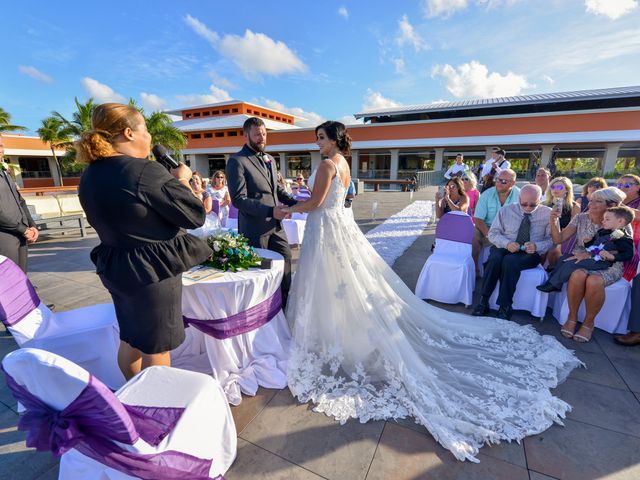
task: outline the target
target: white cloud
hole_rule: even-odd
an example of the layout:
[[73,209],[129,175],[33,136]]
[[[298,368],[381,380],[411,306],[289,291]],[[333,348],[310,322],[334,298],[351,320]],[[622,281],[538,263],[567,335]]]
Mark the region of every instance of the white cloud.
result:
[[396,43],[401,47],[407,44],[412,45],[417,53],[418,52],[428,47],[427,43],[425,41],[414,29],[414,28],[408,20],[407,15],[403,15],[399,22],[399,32],[395,39]]
[[305,120],[299,119],[295,119],[295,125],[302,127],[315,127],[327,120],[322,116],[314,112],[306,111],[299,107],[288,107],[278,101],[264,98],[262,102],[266,107],[303,118]]
[[348,19],[349,17],[349,13],[346,7],[342,6],[338,9],[337,13],[345,19]]
[[469,4],[469,0],[423,0],[423,8],[427,17],[431,18],[440,16],[445,18],[449,17],[457,11],[466,9]]
[[369,88],[365,94],[364,101],[362,107],[362,111],[375,110],[393,107],[400,106],[401,104],[393,100],[386,98],[379,92],[373,90]]
[[98,103],[114,102],[119,103],[126,103],[128,99],[116,92],[110,87],[90,77],[83,77],[81,80],[81,84],[91,98],[92,97]]
[[176,99],[184,105],[187,106],[191,106],[224,102],[232,99],[227,91],[214,85],[210,85],[209,89],[210,93],[208,94],[198,94],[176,95]]
[[223,56],[232,60],[243,73],[248,77],[254,74],[265,74],[275,76],[287,73],[304,73],[308,68],[301,59],[282,41],[277,41],[262,33],[255,33],[247,29],[243,36],[228,34],[220,38],[220,36],[194,17],[187,15],[184,20],[197,34],[204,38]]
[[167,105],[167,101],[155,94],[141,92],[140,94],[141,102],[144,108],[152,112],[164,110]]
[[606,16],[613,20],[614,20],[630,12],[638,7],[638,0],[585,0],[586,12]]
[[543,75],[542,78],[550,84],[552,84],[554,83],[554,79],[548,75]]
[[364,123],[363,119],[357,119],[352,115],[346,115],[344,116],[339,118],[336,120],[342,123],[346,126],[359,124],[363,124]]
[[393,58],[392,61],[394,65],[394,69],[396,73],[403,73],[405,70],[405,61],[401,58]]
[[211,79],[213,83],[223,88],[231,90],[239,87],[233,82],[222,76],[212,71],[208,74]]
[[432,70],[432,77],[441,76],[445,79],[446,89],[457,98],[486,98],[519,95],[523,89],[531,87],[525,76],[509,72],[505,76],[495,72],[489,73],[488,68],[476,60],[463,64],[455,68],[448,64],[435,66]]
[[23,74],[45,83],[53,83],[53,78],[50,76],[40,71],[34,67],[30,66],[20,65],[18,68],[19,72]]

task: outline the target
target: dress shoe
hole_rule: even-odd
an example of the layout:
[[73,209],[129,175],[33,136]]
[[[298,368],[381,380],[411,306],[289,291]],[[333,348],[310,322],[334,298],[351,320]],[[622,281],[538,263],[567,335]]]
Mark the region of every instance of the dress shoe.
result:
[[545,282],[544,284],[536,286],[536,289],[543,292],[547,293],[558,292],[562,290],[549,283],[550,282]]
[[627,346],[633,346],[640,345],[640,332],[630,332],[624,335],[618,335],[614,336],[614,341],[619,344]]
[[512,308],[509,304],[508,306],[500,306],[500,307],[497,313],[497,318],[506,320],[510,320],[510,319],[512,315]]
[[475,307],[472,312],[473,317],[474,316],[486,316],[489,312],[490,310],[487,302],[479,302]]

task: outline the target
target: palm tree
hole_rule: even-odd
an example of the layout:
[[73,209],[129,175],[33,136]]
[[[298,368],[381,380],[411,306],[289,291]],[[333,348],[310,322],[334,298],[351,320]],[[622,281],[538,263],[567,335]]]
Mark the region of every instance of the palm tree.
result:
[[152,138],[152,144],[162,144],[169,150],[174,152],[179,155],[181,150],[187,145],[187,139],[183,132],[176,128],[169,116],[159,111],[145,117],[147,128]]
[[91,97],[87,102],[81,103],[76,96],[74,100],[76,106],[76,110],[72,115],[72,119],[70,120],[66,119],[63,115],[56,111],[52,112],[52,116],[58,118],[64,125],[67,129],[68,136],[78,139],[83,132],[91,129],[91,119],[97,105]]
[[7,111],[0,107],[0,133],[5,132],[20,131],[24,131],[28,129],[22,126],[16,125],[11,124],[11,115]]
[[42,126],[37,131],[38,134],[42,141],[48,144],[52,152],[60,177],[61,185],[63,184],[62,170],[54,149],[68,146],[71,140],[69,136],[68,128],[62,120],[55,116],[51,116],[42,120]]

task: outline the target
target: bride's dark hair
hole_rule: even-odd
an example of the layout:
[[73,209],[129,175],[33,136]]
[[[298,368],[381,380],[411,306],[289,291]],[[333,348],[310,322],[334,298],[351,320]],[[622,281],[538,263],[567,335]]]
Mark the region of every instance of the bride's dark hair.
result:
[[326,121],[315,128],[316,138],[320,128],[324,131],[329,139],[336,142],[336,145],[343,155],[349,156],[351,152],[351,139],[344,124],[336,121]]

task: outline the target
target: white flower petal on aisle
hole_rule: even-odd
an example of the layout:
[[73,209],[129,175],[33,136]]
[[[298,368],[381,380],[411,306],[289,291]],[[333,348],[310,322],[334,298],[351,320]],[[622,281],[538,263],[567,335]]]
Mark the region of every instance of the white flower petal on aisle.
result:
[[431,201],[416,201],[409,205],[399,212],[391,216],[385,221],[367,233],[366,237],[376,251],[385,261],[390,266],[411,246],[422,233],[431,220],[433,210]]

